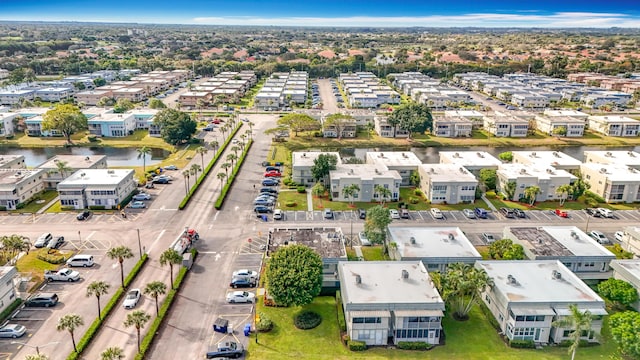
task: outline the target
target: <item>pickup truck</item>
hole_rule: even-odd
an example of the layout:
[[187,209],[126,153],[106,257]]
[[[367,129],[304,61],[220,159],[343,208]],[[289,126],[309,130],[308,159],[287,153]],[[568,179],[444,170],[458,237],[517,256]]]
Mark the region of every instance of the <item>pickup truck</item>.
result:
[[208,359],[225,357],[226,358],[240,358],[244,353],[243,345],[232,341],[223,341],[217,345],[217,350],[213,351],[206,352],[206,358]]
[[69,281],[67,282],[77,281],[80,279],[80,275],[78,271],[74,271],[68,268],[64,268],[58,271],[45,270],[44,276],[46,280],[50,282],[53,281]]

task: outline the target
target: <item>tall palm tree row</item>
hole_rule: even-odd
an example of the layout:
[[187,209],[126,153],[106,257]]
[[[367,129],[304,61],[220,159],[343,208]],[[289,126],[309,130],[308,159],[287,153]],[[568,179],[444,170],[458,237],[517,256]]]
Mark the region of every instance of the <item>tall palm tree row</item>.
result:
[[62,316],[60,319],[59,317],[58,323],[56,329],[59,331],[68,331],[71,337],[74,350],[77,354],[77,349],[75,340],[74,333],[76,329],[84,324],[83,318],[76,314],[73,313]]
[[101,315],[100,296],[107,294],[111,285],[104,281],[94,281],[88,285],[86,292],[87,297],[94,296],[97,298],[98,312],[98,318],[102,320]]
[[145,287],[143,292],[147,295],[152,296],[155,300],[156,314],[158,317],[159,311],[159,307],[158,296],[165,294],[167,290],[167,285],[160,281],[154,281],[149,283]]
[[173,290],[173,265],[178,265],[182,263],[183,257],[179,252],[171,248],[164,251],[161,255],[159,259],[161,266],[168,265],[170,270],[170,281],[171,281],[170,285]]
[[128,314],[126,319],[123,324],[127,328],[132,326],[136,328],[137,334],[137,347],[139,353],[140,351],[140,331],[151,318],[151,316],[145,312],[141,310],[137,310]]
[[124,350],[118,347],[110,347],[106,349],[101,353],[101,360],[117,360],[124,359]]
[[124,276],[123,263],[125,259],[132,258],[134,256],[131,249],[125,246],[120,246],[109,249],[106,254],[110,259],[114,260],[118,260],[120,266],[121,274],[121,285],[124,289]]

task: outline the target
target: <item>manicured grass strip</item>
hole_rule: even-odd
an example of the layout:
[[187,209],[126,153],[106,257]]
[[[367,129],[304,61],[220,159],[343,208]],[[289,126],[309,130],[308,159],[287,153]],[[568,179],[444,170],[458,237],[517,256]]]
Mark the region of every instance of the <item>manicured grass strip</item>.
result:
[[[67,358],[67,360],[74,360],[79,359],[83,352],[89,345],[114,308],[119,302],[126,292],[122,287],[118,287],[118,288],[108,303],[104,307],[101,312],[102,319],[96,318],[79,341],[77,347],[78,352],[72,352]],[[131,284],[146,262],[148,258],[148,254],[144,254],[140,260],[135,265],[131,271],[124,280],[125,288]]]
[[249,140],[242,154],[236,163],[232,172],[229,176],[222,190],[220,195],[216,201],[214,206],[218,211],[222,206],[224,201],[227,193],[230,189],[237,174],[240,169],[243,162],[254,140]]
[[188,193],[183,199],[179,205],[179,210],[183,210],[186,206],[199,187],[211,170],[215,165],[222,154],[237,132],[239,131],[243,124],[241,121],[223,144],[218,150],[213,158],[209,163],[201,174],[197,179],[195,184],[190,188]]
[[[158,315],[154,320],[145,336],[141,342],[140,351],[135,357],[136,360],[140,360],[144,359],[146,353],[153,343],[154,338],[158,331],[165,317],[170,309],[174,299],[177,294],[186,275],[188,270],[186,267],[181,267],[179,272],[174,282],[173,286],[176,290],[170,290],[167,295],[159,310]],[[193,248],[191,251],[194,261],[197,256],[197,251]]]

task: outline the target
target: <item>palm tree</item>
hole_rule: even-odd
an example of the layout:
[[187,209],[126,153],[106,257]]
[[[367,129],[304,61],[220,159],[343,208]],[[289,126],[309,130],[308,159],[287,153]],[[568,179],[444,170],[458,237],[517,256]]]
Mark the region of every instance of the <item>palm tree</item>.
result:
[[195,152],[201,156],[201,159],[202,167],[204,170],[204,155],[209,151],[203,146],[199,146],[201,147],[196,148]]
[[110,347],[106,349],[101,353],[101,360],[116,360],[123,359],[124,357],[124,353],[122,349],[118,347]]
[[233,151],[237,158],[237,154],[240,149],[240,147],[236,146],[232,146],[230,150]]
[[196,178],[198,174],[202,169],[199,164],[197,164],[192,164],[190,168],[190,171],[195,174]]
[[446,299],[454,311],[454,315],[459,319],[467,318],[470,310],[475,303],[480,298],[480,294],[484,289],[493,285],[493,279],[489,277],[484,269],[478,269],[469,264],[457,263],[453,263],[448,266],[446,273],[440,276],[439,283],[439,289],[443,299]]
[[375,185],[374,188],[374,194],[378,194],[381,207],[382,206],[383,206],[385,201],[391,196],[391,190],[381,185]]
[[248,122],[249,130],[250,131],[249,134],[251,136],[253,128],[254,125],[256,125],[252,122]]
[[219,128],[223,135],[223,139],[226,139],[226,132],[228,128],[227,124],[223,124],[225,125],[220,126],[220,128]]
[[28,354],[30,355],[26,355],[25,360],[49,360],[49,357],[43,354]]
[[209,145],[215,150],[213,151],[217,153],[219,146],[219,142],[216,140],[214,140],[209,143]]
[[136,328],[137,334],[137,340],[138,352],[140,352],[140,329],[150,320],[151,316],[145,312],[141,310],[137,310],[128,314],[126,319],[123,324],[126,328],[133,326]]
[[253,134],[252,130],[246,130],[245,133],[249,138],[251,141],[252,139],[252,132]]
[[226,175],[228,174],[224,173],[221,172],[217,174],[217,178],[220,179],[221,183],[221,188],[222,186],[222,184],[223,180],[228,176]]
[[552,325],[558,328],[563,328],[572,329],[569,337],[572,342],[567,352],[571,355],[571,360],[575,359],[575,354],[580,344],[580,341],[583,333],[591,331],[592,315],[588,309],[581,313],[576,304],[569,305],[570,315],[553,322]]
[[525,188],[523,192],[525,196],[529,199],[530,205],[533,206],[536,200],[536,197],[541,191],[540,187],[536,186],[530,186],[526,188]]
[[360,191],[360,187],[356,184],[351,184],[343,188],[343,196],[348,199],[349,199],[349,204],[353,206],[354,195],[358,193]]
[[182,255],[176,250],[170,248],[164,251],[161,255],[159,259],[161,266],[168,265],[170,269],[170,275],[171,287],[173,290],[173,264],[181,264],[183,259]]
[[68,162],[62,161],[57,161],[55,162],[56,166],[56,170],[53,172],[57,172],[59,173],[61,178],[64,179],[67,172],[69,172],[73,170],[72,168],[68,166]]
[[143,160],[143,172],[146,179],[146,156],[151,153],[151,148],[150,148],[146,146],[142,146],[142,147],[137,149],[138,154],[137,158],[139,159],[142,158]]
[[24,251],[28,254],[31,246],[31,244],[28,238],[24,236],[16,234],[6,235],[0,238],[0,242],[2,245],[2,251],[8,259],[12,259],[21,252]]
[[233,154],[228,154],[226,158],[227,161],[231,161],[232,165],[233,168],[235,161],[236,160],[238,159],[237,155]]
[[125,259],[131,258],[134,256],[130,248],[123,246],[118,246],[108,250],[106,254],[109,258],[113,260],[117,259],[120,265],[121,275],[121,283],[123,289],[125,287],[124,282],[124,276],[123,263]]
[[75,340],[74,336],[74,332],[78,327],[84,324],[83,318],[76,314],[72,313],[63,316],[59,318],[58,323],[56,327],[57,331],[67,331],[70,333],[73,345],[74,350],[77,354],[77,349]]
[[97,300],[98,308],[98,318],[102,320],[101,315],[100,296],[107,294],[107,293],[111,285],[104,281],[94,281],[87,286],[86,296],[88,297],[92,296],[96,296]]
[[188,170],[184,170],[182,173],[183,176],[185,180],[186,194],[188,194],[189,190],[189,185],[190,171]]
[[221,165],[221,169],[222,167],[225,171],[225,174],[229,175],[228,174],[228,169],[232,166],[231,163],[227,162],[226,162],[222,164]]
[[156,315],[160,314],[159,313],[158,297],[161,295],[165,294],[167,289],[166,284],[160,281],[155,281],[148,283],[144,289],[144,294],[152,296],[155,300],[156,310]]
[[569,184],[564,184],[557,187],[555,193],[561,196],[560,199],[560,206],[564,206],[563,205],[569,193],[572,192],[573,187]]

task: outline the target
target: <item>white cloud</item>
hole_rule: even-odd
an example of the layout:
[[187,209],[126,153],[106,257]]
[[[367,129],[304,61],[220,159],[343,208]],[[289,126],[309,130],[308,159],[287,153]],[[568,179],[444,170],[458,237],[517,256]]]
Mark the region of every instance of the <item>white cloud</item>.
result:
[[476,13],[456,15],[441,15],[390,17],[370,17],[364,16],[342,17],[279,17],[267,18],[246,16],[240,17],[195,17],[192,22],[198,24],[227,25],[262,25],[285,26],[315,26],[348,27],[372,26],[379,27],[411,27],[415,26],[428,27],[549,27],[557,28],[572,27],[596,27],[600,28],[619,27],[640,27],[640,18],[630,16],[625,14],[613,13],[562,12],[545,15],[537,13],[533,10],[513,14],[505,13]]

